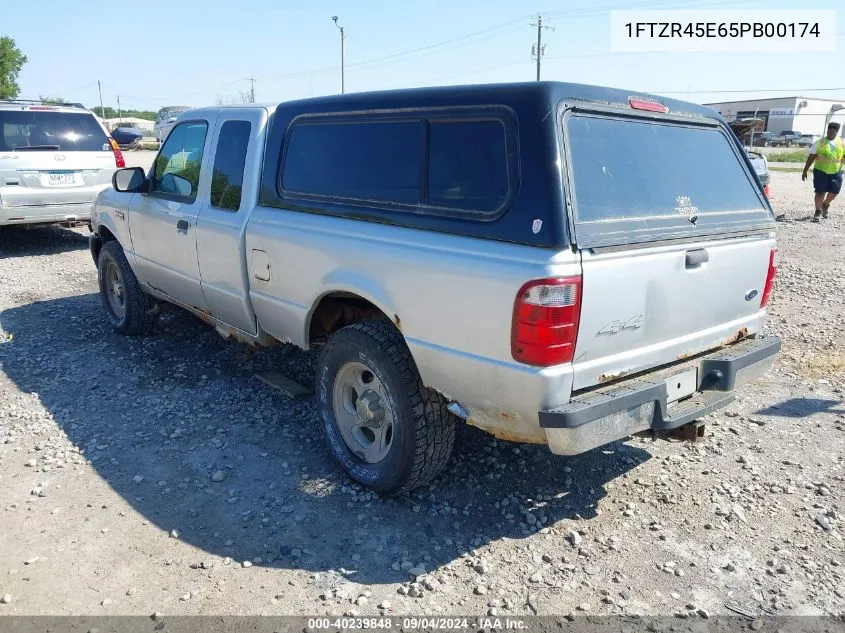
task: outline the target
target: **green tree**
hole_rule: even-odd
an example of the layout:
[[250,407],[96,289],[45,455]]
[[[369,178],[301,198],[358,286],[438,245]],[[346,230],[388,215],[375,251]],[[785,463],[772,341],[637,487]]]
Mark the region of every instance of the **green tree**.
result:
[[11,37],[4,36],[0,38],[0,99],[13,99],[18,97],[20,90],[17,80],[19,74],[24,64],[28,61],[26,56],[16,47],[15,42]]
[[39,98],[42,104],[65,104],[69,102],[61,97],[54,97],[39,95]]
[[[122,109],[121,113],[122,117],[129,118],[139,118],[154,121],[156,113],[152,111],[126,109]],[[98,116],[102,118],[116,118],[118,114],[116,109],[109,106],[105,106],[104,111],[97,105],[90,109]]]

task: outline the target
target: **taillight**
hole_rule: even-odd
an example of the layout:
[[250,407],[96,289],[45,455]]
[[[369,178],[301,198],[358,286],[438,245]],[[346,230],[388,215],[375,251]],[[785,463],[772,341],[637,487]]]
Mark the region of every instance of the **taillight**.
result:
[[120,149],[118,143],[112,138],[110,136],[108,140],[114,155],[116,166],[118,168],[124,168],[126,165],[125,160]]
[[770,198],[770,189],[769,185],[764,185],[763,190],[764,195],[767,199]]
[[582,282],[581,277],[534,280],[527,283],[519,290],[515,302],[512,326],[511,348],[513,358],[520,362],[537,366],[550,366],[570,362],[573,358],[580,315]]
[[761,300],[760,307],[762,308],[766,307],[768,301],[772,290],[777,271],[776,260],[777,249],[773,248],[770,253],[770,258],[767,276]]

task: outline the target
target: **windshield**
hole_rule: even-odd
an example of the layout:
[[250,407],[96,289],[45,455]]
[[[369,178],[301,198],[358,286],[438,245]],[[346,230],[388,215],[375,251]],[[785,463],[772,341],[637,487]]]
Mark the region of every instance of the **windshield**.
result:
[[16,111],[0,110],[0,151],[52,150],[59,151],[110,151],[107,136],[90,113],[81,113],[23,110]]
[[731,145],[728,137],[715,127],[700,127],[616,118],[577,115],[568,118],[567,135],[571,156],[578,222],[593,222],[618,219],[689,216],[765,208]]

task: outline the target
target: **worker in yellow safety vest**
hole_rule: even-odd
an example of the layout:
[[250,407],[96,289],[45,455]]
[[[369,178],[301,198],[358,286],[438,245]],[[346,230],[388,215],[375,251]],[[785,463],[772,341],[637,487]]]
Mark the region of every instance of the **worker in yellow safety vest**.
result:
[[845,164],[845,141],[839,136],[840,124],[832,121],[828,126],[826,136],[821,138],[812,145],[802,173],[802,181],[806,181],[810,166],[815,162],[813,177],[815,210],[813,222],[828,218],[830,205],[842,189],[843,175],[843,168]]

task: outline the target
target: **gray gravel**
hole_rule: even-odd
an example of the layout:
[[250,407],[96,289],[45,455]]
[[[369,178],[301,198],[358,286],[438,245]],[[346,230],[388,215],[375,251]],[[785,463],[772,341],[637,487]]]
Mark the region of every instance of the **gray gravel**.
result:
[[143,339],[112,335],[103,316],[84,230],[0,230],[0,575],[0,614],[267,614],[494,613],[500,616],[524,614],[676,614],[703,619],[739,608],[753,615],[843,613],[845,389],[845,214],[839,201],[828,223],[810,224],[811,195],[797,175],[772,174],[776,209],[787,217],[779,226],[780,266],[768,327],[785,338],[785,349],[772,373],[742,391],[730,409],[708,417],[707,438],[694,444],[636,439],[572,458],[555,457],[542,447],[509,444],[462,426],[455,460],[433,486],[396,499],[382,499],[345,479],[324,447],[312,399],[289,399],[255,379],[255,373],[274,370],[306,385],[312,378],[312,358],[293,347],[248,354],[191,316],[174,308],[165,310],[158,333]]

